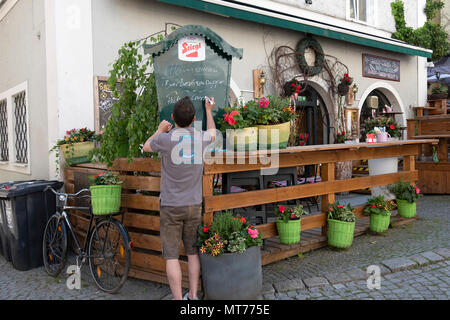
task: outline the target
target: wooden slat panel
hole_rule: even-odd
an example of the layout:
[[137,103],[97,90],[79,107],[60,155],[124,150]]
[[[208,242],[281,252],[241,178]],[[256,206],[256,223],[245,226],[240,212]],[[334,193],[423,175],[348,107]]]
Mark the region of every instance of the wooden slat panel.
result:
[[[142,233],[133,232],[129,232],[130,239],[132,240],[135,246],[136,247],[161,252],[161,240],[160,236],[144,234]],[[180,248],[180,255],[185,255],[184,247],[182,242],[181,241]]]
[[130,212],[127,212],[124,216],[124,224],[127,228],[130,227],[143,229],[150,230],[159,231],[160,229],[160,217],[158,216],[149,215]]
[[136,194],[122,194],[122,201],[121,206],[125,208],[136,209],[142,209],[146,210],[159,211],[159,198],[154,196],[148,196]]
[[205,211],[211,212],[242,207],[246,207],[261,204],[271,203],[309,197],[314,196],[356,190],[363,189],[375,186],[381,186],[395,183],[401,179],[415,181],[418,179],[418,171],[401,172],[382,175],[362,177],[344,180],[340,180],[303,185],[291,186],[287,187],[237,193],[205,197]]
[[134,158],[132,162],[128,162],[127,158],[117,158],[111,167],[112,170],[127,171],[150,172],[161,172],[161,165],[160,161],[155,160],[151,158]]
[[161,178],[159,177],[143,176],[134,176],[123,175],[119,176],[120,180],[123,181],[122,189],[127,189],[138,190],[153,191],[160,191],[160,182]]
[[[156,270],[162,272],[166,272],[166,263],[164,259],[160,256],[139,252],[131,251],[131,265],[139,268]],[[187,273],[188,269],[187,268],[187,261],[179,260],[182,272]]]

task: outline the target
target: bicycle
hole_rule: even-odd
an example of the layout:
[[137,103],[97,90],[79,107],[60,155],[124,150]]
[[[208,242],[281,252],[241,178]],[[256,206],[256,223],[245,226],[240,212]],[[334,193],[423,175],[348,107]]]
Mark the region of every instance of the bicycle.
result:
[[[83,189],[74,194],[57,192],[49,185],[44,191],[52,191],[56,196],[56,213],[50,217],[45,228],[43,240],[43,252],[44,266],[47,273],[56,278],[64,267],[67,261],[68,236],[67,229],[69,230],[78,251],[76,262],[80,269],[88,259],[90,272],[97,286],[106,293],[117,293],[122,287],[127,279],[130,267],[130,258],[132,246],[128,233],[123,225],[123,212],[99,216],[92,214],[91,206],[87,207],[67,206],[68,198],[90,198],[90,195],[80,195],[89,189]],[[68,209],[89,210],[90,218],[83,249],[66,212]],[[112,216],[122,215],[122,223]]]

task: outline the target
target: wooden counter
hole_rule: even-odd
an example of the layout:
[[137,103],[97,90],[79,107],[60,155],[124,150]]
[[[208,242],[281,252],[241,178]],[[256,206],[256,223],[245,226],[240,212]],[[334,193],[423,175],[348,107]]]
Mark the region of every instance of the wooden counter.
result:
[[[300,245],[284,246],[279,244],[275,222],[257,226],[264,239],[268,239],[272,249],[263,249],[262,264],[266,264],[326,245],[326,212],[329,204],[334,202],[336,193],[386,185],[395,183],[402,178],[414,182],[418,179],[418,173],[415,168],[415,156],[419,154],[422,144],[437,144],[439,140],[411,140],[380,143],[340,144],[297,147],[274,151],[259,151],[248,154],[242,153],[226,153],[208,154],[205,158],[203,182],[204,214],[204,223],[212,222],[214,212],[225,210],[317,196],[321,198],[322,213],[302,217],[302,241]],[[161,256],[161,241],[159,235],[159,216],[160,162],[150,158],[136,158],[130,163],[122,158],[116,160],[110,169],[120,175],[123,181],[122,208],[126,213],[124,222],[136,249],[132,251],[130,276],[138,278],[167,283],[165,272],[165,262]],[[322,164],[321,182],[238,193],[214,195],[213,190],[213,177],[218,174],[271,168],[274,164],[281,167],[304,166],[302,165]],[[390,174],[353,178],[345,180],[335,180],[335,163],[341,161],[360,160],[387,157],[403,157],[403,171]],[[83,164],[65,169],[65,184],[67,192],[74,192],[87,186],[87,177],[107,170],[104,165]],[[79,235],[84,236],[88,221],[85,213],[77,211],[70,214],[71,221]],[[181,265],[184,276],[182,285],[187,286],[187,262],[182,258]],[[362,217],[363,207],[358,207],[354,209],[358,217]],[[183,246],[180,255],[185,255]],[[364,228],[354,232],[362,233]]]

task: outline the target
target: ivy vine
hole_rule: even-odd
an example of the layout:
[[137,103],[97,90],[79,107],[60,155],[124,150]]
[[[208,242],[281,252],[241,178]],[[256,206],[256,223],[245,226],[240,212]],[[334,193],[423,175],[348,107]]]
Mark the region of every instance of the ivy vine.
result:
[[392,38],[400,40],[415,46],[417,46],[433,50],[432,61],[436,61],[445,56],[450,52],[450,44],[448,41],[448,34],[442,26],[431,22],[438,12],[444,7],[445,3],[440,0],[427,0],[424,11],[426,15],[427,19],[423,27],[416,29],[407,26],[406,24],[404,8],[404,4],[402,0],[397,0],[391,3],[392,14],[395,20],[396,32],[392,34]]
[[95,150],[93,161],[97,160],[111,166],[117,157],[126,157],[130,163],[134,157],[151,156],[156,158],[157,154],[144,153],[142,149],[145,142],[157,129],[159,122],[159,113],[155,77],[153,71],[153,57],[144,55],[143,49],[147,42],[156,43],[163,39],[163,33],[167,33],[167,23],[165,31],[161,31],[143,39],[126,43],[118,50],[118,57],[109,73],[108,85],[112,88],[112,94],[119,100],[113,105],[111,116],[103,130],[100,148]]

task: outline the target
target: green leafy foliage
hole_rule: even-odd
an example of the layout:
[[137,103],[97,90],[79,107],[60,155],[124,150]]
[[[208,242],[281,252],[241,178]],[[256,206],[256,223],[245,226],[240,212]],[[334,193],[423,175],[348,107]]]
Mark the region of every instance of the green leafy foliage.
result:
[[439,10],[443,8],[445,4],[440,0],[427,0],[424,11],[427,17],[427,21],[422,28],[414,29],[406,25],[404,8],[404,4],[402,0],[397,0],[391,3],[392,14],[393,14],[397,31],[392,34],[392,38],[404,41],[412,45],[421,47],[433,50],[432,61],[436,61],[448,54],[450,50],[450,45],[448,41],[448,35],[444,28],[440,25],[432,23],[431,20],[435,17]]
[[391,137],[401,137],[402,134],[401,127],[393,118],[389,117],[377,117],[375,118],[369,118],[365,120],[362,126],[363,130],[363,134],[371,133],[371,130],[374,134],[375,133],[374,128],[377,127],[384,127]]
[[346,206],[342,205],[338,202],[333,203],[335,204],[329,204],[328,217],[328,219],[343,221],[348,222],[355,222],[356,220],[356,216],[353,212],[354,209],[348,203]]
[[295,119],[296,115],[293,107],[290,106],[290,98],[283,98],[279,96],[268,96],[267,98],[265,97],[260,98],[258,108],[257,120],[257,124],[262,125],[268,125],[281,124]]
[[364,215],[378,214],[386,216],[390,215],[390,210],[392,210],[393,206],[391,202],[392,201],[385,201],[384,197],[385,196],[382,195],[374,197],[368,199],[368,205],[366,205],[363,211]]
[[[152,57],[143,55],[143,46],[147,43],[147,39],[125,43],[119,50],[117,58],[110,73],[108,83],[118,101],[113,107],[111,116],[104,129],[101,141],[101,147],[95,153],[99,161],[111,166],[116,157],[127,157],[130,162],[133,157],[143,156],[142,146],[145,142],[157,129],[159,122],[159,115],[155,79],[152,69],[153,61]],[[156,38],[152,37],[150,41],[155,42],[162,40],[162,35],[158,35]]]
[[108,172],[101,173],[94,176],[89,176],[88,180],[89,178],[90,185],[118,185],[123,183],[123,181],[120,181],[118,176],[112,172],[110,171],[106,171]]
[[419,188],[409,182],[406,182],[402,180],[401,180],[395,184],[391,185],[388,186],[388,190],[393,193],[398,200],[405,200],[411,203],[413,203],[417,201],[422,195]]

